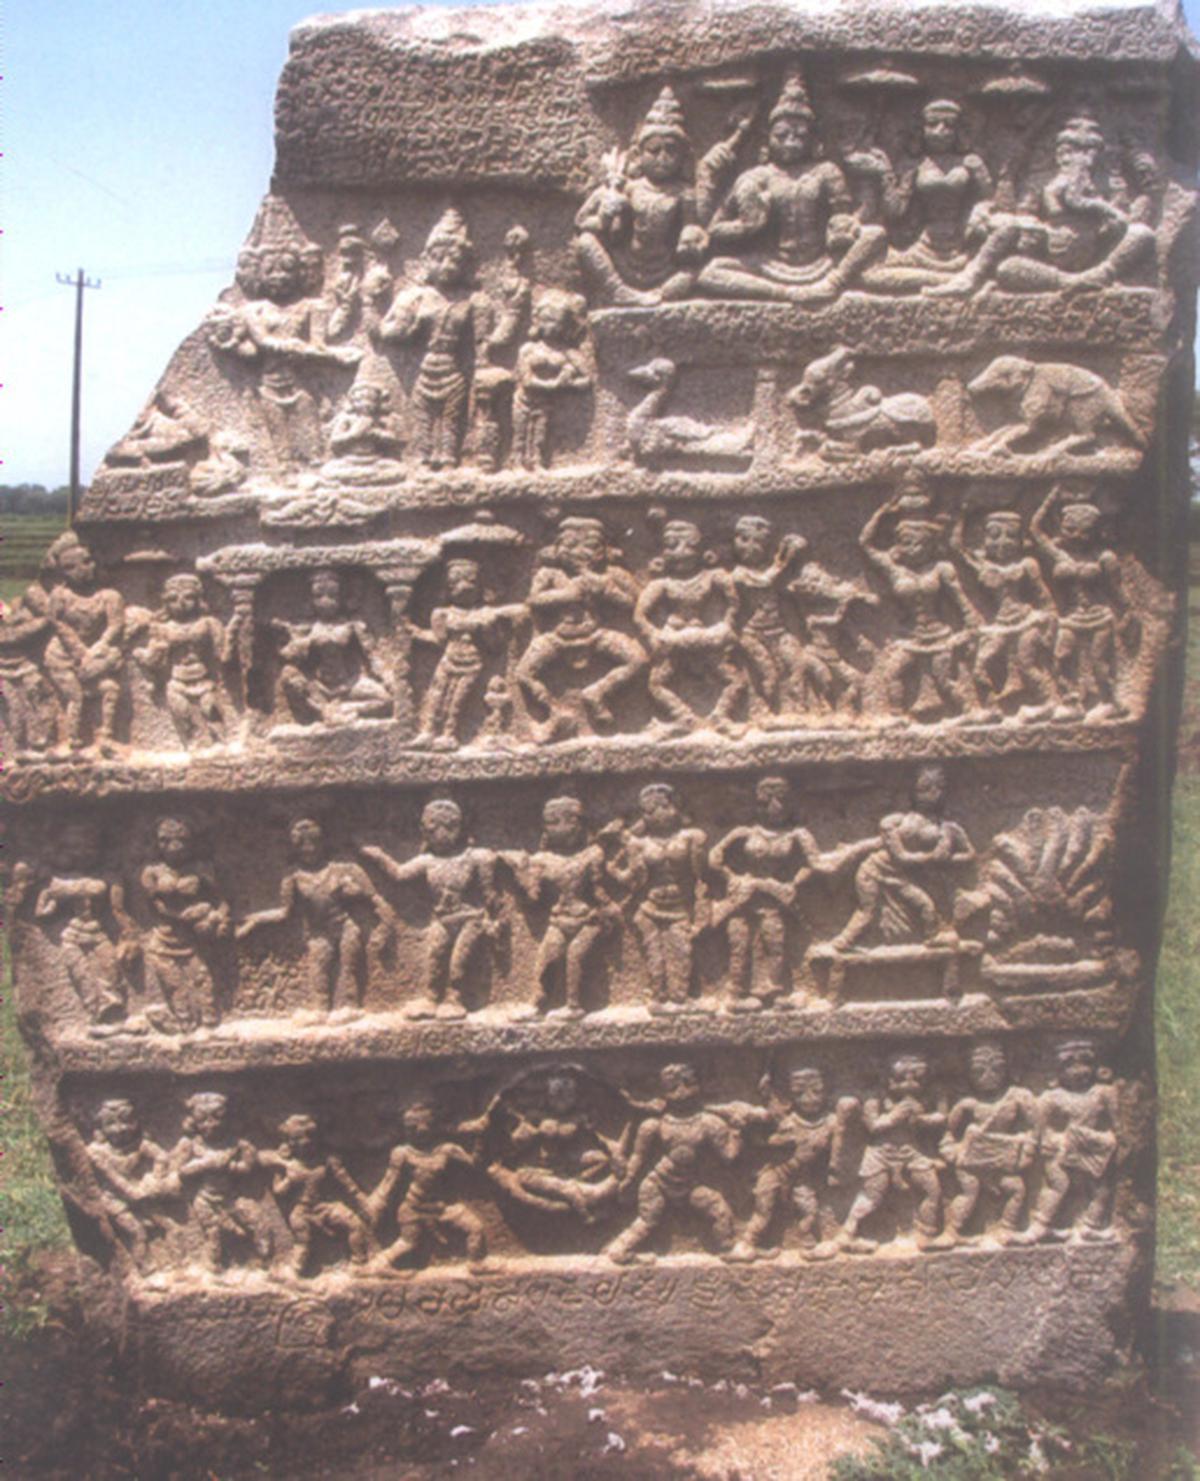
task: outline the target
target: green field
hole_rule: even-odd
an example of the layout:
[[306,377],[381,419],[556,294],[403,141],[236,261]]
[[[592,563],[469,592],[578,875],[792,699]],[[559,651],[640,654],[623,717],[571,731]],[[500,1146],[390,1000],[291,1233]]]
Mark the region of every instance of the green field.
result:
[[8,599],[19,592],[20,586],[36,577],[45,548],[65,526],[63,518],[57,515],[23,515],[0,516],[0,599]]

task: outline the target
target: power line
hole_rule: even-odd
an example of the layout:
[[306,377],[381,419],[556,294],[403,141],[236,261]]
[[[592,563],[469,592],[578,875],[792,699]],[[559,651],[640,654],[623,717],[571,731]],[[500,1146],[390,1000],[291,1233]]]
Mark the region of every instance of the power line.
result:
[[79,476],[80,449],[83,300],[85,289],[99,289],[102,283],[99,279],[92,281],[85,276],[83,268],[79,268],[74,278],[56,273],[56,281],[60,284],[74,287],[76,291],[70,461],[70,480],[68,502],[68,521],[73,525],[77,511],[80,481]]

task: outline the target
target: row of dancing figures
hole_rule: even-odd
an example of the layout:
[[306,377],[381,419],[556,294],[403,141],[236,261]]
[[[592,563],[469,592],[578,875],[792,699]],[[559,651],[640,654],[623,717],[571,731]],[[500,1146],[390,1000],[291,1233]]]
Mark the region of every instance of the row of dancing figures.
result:
[[[704,1012],[709,1005],[694,997],[697,945],[708,932],[723,934],[728,945],[728,1007],[735,1012],[807,1003],[808,995],[792,989],[790,938],[802,927],[801,894],[808,882],[852,870],[857,906],[838,935],[808,948],[813,961],[872,951],[871,937],[925,947],[958,943],[954,926],[942,918],[935,882],[974,860],[975,851],[963,827],[944,816],[946,781],[940,766],[926,766],[917,774],[910,809],[886,815],[871,836],[825,849],[794,818],[790,785],[781,777],[765,776],[755,785],[753,818],[713,841],[689,820],[674,786],[655,782],[641,788],[633,818],[612,820],[593,834],[578,797],[554,796],[542,805],[540,842],[535,850],[493,850],[471,840],[461,806],[451,798],[435,798],[422,810],[418,853],[399,860],[377,845],[359,845],[360,861],[335,857],[319,820],[299,817],[289,826],[290,863],[279,884],[278,903],[236,920],[187,820],[167,816],[155,825],[154,855],[137,876],[149,928],[139,923],[124,883],[103,867],[97,829],[81,823],[65,829],[46,879],[24,864],[14,867],[9,905],[16,919],[56,939],[65,971],[96,1033],[211,1030],[221,1017],[216,960],[231,944],[290,924],[299,930],[308,1005],[299,1016],[357,1017],[367,982],[384,972],[398,938],[399,914],[364,865],[377,869],[393,886],[421,890],[431,907],[422,938],[421,990],[404,1009],[409,1016],[460,1018],[468,1013],[489,956],[509,936],[513,895],[541,921],[534,965],[535,999],[516,1010],[519,1016],[579,1017],[589,1010],[588,978],[627,921],[640,949],[652,1013]],[[959,891],[955,900],[977,912],[977,896]]]
[[1104,136],[1095,120],[1083,114],[1068,118],[1055,135],[1053,172],[1044,185],[1027,189],[1016,208],[1005,205],[984,155],[965,146],[962,106],[950,99],[933,99],[922,111],[917,156],[893,157],[877,146],[850,151],[840,163],[825,155],[802,75],[792,72],[767,116],[762,162],[736,173],[738,156],[754,125],[754,109],[736,111],[716,145],[695,162],[683,109],[670,86],[662,89],[627,150],[606,156],[606,175],[576,217],[576,256],[592,294],[601,303],[644,306],[698,296],[818,305],[849,288],[880,294],[972,295],[993,284],[1009,292],[1096,291],[1152,267],[1156,251],[1152,198],[1159,182],[1152,159],[1140,153],[1111,168]]
[[[1027,546],[1022,516],[1008,509],[984,511],[979,545],[967,540],[967,511],[960,512],[946,544],[945,522],[934,516],[923,491],[902,488],[870,517],[859,538],[864,555],[885,582],[901,623],[901,633],[884,644],[865,681],[864,709],[888,723],[901,724],[905,717],[976,723],[1013,716],[1021,722],[1107,720],[1127,712],[1119,692],[1125,646],[1136,640],[1137,622],[1125,589],[1120,559],[1107,542],[1102,512],[1092,500],[1053,488],[1029,521]],[[953,556],[970,572],[980,592],[979,604],[968,594]]]
[[[825,1072],[808,1066],[761,1081],[762,1103],[708,1100],[697,1067],[685,1062],[662,1067],[656,1099],[644,1102],[617,1091],[625,1122],[616,1136],[603,1133],[575,1066],[556,1066],[545,1075],[535,1100],[502,1089],[479,1116],[457,1122],[422,1099],[401,1112],[402,1135],[374,1188],[367,1190],[326,1146],[314,1116],[297,1111],[280,1122],[278,1146],[260,1149],[235,1133],[224,1093],[197,1091],[185,1101],[182,1137],[169,1152],[144,1133],[132,1102],[118,1096],[100,1104],[88,1150],[103,1226],[145,1270],[156,1238],[182,1226],[185,1256],[211,1272],[250,1256],[266,1268],[280,1265],[280,1219],[288,1226],[287,1268],[296,1278],[314,1273],[321,1246],[344,1245],[353,1266],[375,1274],[426,1263],[438,1248],[460,1243],[471,1266],[484,1269],[488,1258],[487,1222],[472,1200],[484,1192],[547,1215],[611,1223],[630,1199],[635,1214],[603,1247],[617,1264],[643,1257],[650,1241],[662,1242],[682,1214],[699,1221],[717,1253],[734,1262],[776,1258],[792,1224],[799,1252],[811,1259],[874,1252],[885,1229],[925,1250],[944,1250],[985,1237],[999,1244],[1030,1245],[1053,1239],[1111,1240],[1120,1098],[1090,1039],[1074,1039],[1059,1045],[1056,1082],[1039,1094],[1011,1081],[1005,1048],[993,1041],[976,1044],[967,1054],[968,1093],[953,1103],[933,1091],[929,1058],[918,1050],[894,1054],[879,1093],[832,1097]],[[749,1191],[753,1211],[739,1230],[729,1187],[749,1155],[758,1163]],[[853,1191],[844,1217],[833,1214],[831,1194],[846,1187]]]

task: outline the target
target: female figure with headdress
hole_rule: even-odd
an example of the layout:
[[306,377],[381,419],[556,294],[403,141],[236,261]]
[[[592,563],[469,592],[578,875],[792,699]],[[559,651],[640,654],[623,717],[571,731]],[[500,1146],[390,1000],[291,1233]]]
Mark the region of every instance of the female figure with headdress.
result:
[[418,450],[424,464],[433,469],[458,465],[469,386],[468,363],[473,346],[475,315],[471,286],[473,248],[466,222],[458,211],[449,207],[430,231],[422,258],[422,282],[400,290],[380,325],[379,336],[383,342],[423,341],[424,347],[410,402]]
[[819,158],[815,119],[801,75],[790,74],[769,117],[765,162],[740,174],[708,229],[712,251],[739,254],[715,257],[702,269],[697,286],[711,296],[788,302],[824,302],[832,299],[886,248],[886,232],[882,226],[864,224],[853,215],[853,199],[842,169],[832,161]]
[[665,86],[643,120],[627,156],[617,150],[604,158],[608,178],[589,195],[576,217],[576,253],[580,266],[597,299],[614,305],[645,306],[686,297],[695,285],[697,269],[708,247],[704,228],[751,122],[749,112],[732,115],[726,134],[698,163],[692,180],[691,149],[681,106],[671,87]]
[[884,217],[892,225],[917,231],[908,245],[890,248],[885,262],[868,269],[863,279],[865,287],[884,292],[908,292],[945,281],[965,269],[969,256],[965,239],[971,212],[977,204],[993,196],[992,174],[979,154],[964,150],[961,137],[962,108],[952,100],[938,99],[928,103],[922,111],[921,157],[896,169],[886,154],[876,147],[847,157],[848,168],[875,180]]
[[[982,620],[964,590],[956,569],[943,550],[944,531],[940,522],[932,517],[923,491],[903,487],[871,516],[858,538],[865,557],[884,577],[899,613],[903,631],[885,645],[865,685],[865,709],[898,724],[908,711],[919,723],[945,714],[950,724],[967,718],[980,707],[967,651]],[[891,544],[885,547],[879,538],[885,521],[896,516]],[[910,702],[908,685],[915,680],[918,687]]]

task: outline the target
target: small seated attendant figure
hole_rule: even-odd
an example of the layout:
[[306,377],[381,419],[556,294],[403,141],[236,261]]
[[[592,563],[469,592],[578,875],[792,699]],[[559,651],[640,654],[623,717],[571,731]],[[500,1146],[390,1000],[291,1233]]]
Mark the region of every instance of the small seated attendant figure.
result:
[[853,201],[843,170],[833,161],[819,159],[814,118],[802,77],[790,74],[769,117],[766,162],[740,174],[712,222],[708,232],[711,251],[740,254],[713,257],[699,273],[699,290],[714,297],[812,303],[827,302],[858,278],[863,269],[886,249],[886,232],[882,226],[864,224],[853,215]]
[[375,643],[366,623],[349,615],[344,609],[341,580],[335,571],[327,569],[315,572],[310,581],[311,619],[301,623],[275,622],[286,636],[279,653],[282,664],[278,682],[279,692],[298,723],[347,724],[365,718],[386,716],[391,710],[391,696],[379,670]]
[[334,418],[329,430],[329,444],[335,456],[322,466],[321,479],[353,486],[390,484],[404,472],[398,458],[404,442],[390,418],[388,393],[383,387],[363,381],[350,390],[345,408]]
[[648,306],[689,296],[695,285],[697,269],[708,246],[704,225],[736,160],[737,150],[749,127],[751,115],[743,113],[732,118],[726,135],[697,165],[695,183],[689,179],[691,149],[680,104],[670,87],[664,87],[640,127],[627,157],[618,152],[607,159],[608,178],[590,194],[576,217],[576,256],[594,296],[602,303],[626,306]]

